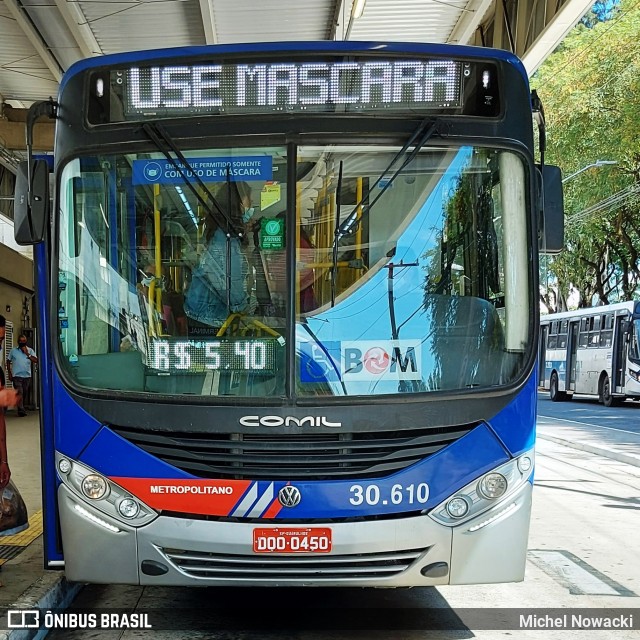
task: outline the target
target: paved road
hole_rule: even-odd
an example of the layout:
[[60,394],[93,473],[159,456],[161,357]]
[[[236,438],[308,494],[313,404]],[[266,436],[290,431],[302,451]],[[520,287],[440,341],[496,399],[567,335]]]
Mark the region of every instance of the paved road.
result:
[[640,435],[640,402],[634,401],[626,401],[619,406],[608,408],[594,400],[586,399],[575,399],[565,402],[551,402],[547,392],[540,392],[538,398],[538,415],[542,418],[554,418],[595,425],[608,428],[629,431]]
[[[296,612],[309,607],[326,606],[321,618],[330,626],[329,630],[304,631],[292,623],[290,632],[244,631],[171,632],[153,631],[83,632],[59,631],[49,634],[50,639],[125,640],[142,637],[169,638],[213,638],[223,640],[255,640],[268,638],[310,640],[366,639],[405,640],[476,638],[491,640],[517,636],[518,640],[547,638],[631,640],[638,637],[638,631],[585,631],[477,630],[477,616],[471,608],[477,607],[491,616],[501,616],[499,608],[519,607],[532,608],[610,608],[640,607],[640,537],[636,534],[640,507],[640,468],[542,440],[537,447],[536,481],[526,580],[519,584],[418,588],[409,590],[325,589],[292,589],[288,590],[147,588],[97,585],[85,587],[74,603],[75,607],[127,607],[140,611],[162,608],[187,628],[192,618],[201,619],[212,606],[229,607],[233,627],[256,623],[251,606],[269,607],[269,618],[279,620],[295,619]],[[409,619],[427,615],[432,626],[439,624],[441,631],[400,630]],[[370,616],[381,616],[385,622],[362,631],[363,607],[369,607]],[[602,407],[584,405],[586,410],[595,412]],[[545,410],[549,404],[542,399],[541,405]],[[344,630],[360,625],[360,630]],[[626,407],[617,411],[634,412]]]

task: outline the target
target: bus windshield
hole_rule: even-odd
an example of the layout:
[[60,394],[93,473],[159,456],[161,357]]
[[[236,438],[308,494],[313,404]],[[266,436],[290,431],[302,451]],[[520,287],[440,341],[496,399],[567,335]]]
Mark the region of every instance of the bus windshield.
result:
[[[67,163],[61,173],[58,263],[58,334],[63,366],[76,385],[90,389],[183,396],[281,397],[287,395],[286,354],[295,349],[296,375],[291,393],[300,396],[362,396],[488,388],[510,383],[521,374],[531,345],[530,261],[528,247],[528,180],[525,160],[512,151],[483,147],[429,146],[419,151],[396,175],[389,168],[401,147],[335,144],[297,147],[296,184],[287,184],[287,149],[280,147],[180,149],[188,167],[157,152],[82,156]],[[295,269],[287,269],[289,244],[295,252]],[[287,210],[295,195],[295,211]]]
[[631,328],[629,332],[630,336],[628,354],[629,352],[629,359],[636,363],[640,363],[640,320],[635,318],[631,324]]

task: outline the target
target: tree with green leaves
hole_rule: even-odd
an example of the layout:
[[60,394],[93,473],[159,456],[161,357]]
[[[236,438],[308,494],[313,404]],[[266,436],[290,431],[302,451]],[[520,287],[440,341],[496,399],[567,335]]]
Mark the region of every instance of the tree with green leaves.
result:
[[[558,257],[543,261],[550,273],[543,273],[541,298],[553,311],[562,307],[562,302],[577,294],[578,306],[585,307],[638,297],[640,284],[640,137],[637,132],[640,121],[640,8],[631,0],[622,0],[607,21],[588,26],[580,23],[541,67],[532,80],[545,106],[548,136],[547,162],[561,166],[565,176],[566,248]],[[598,160],[615,161],[616,165],[598,164]]]

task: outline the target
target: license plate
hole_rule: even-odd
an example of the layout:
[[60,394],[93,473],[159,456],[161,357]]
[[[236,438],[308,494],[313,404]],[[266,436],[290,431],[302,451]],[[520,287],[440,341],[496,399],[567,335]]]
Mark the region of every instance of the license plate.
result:
[[253,533],[253,552],[258,553],[330,553],[332,545],[332,538],[331,529],[327,528],[254,528]]

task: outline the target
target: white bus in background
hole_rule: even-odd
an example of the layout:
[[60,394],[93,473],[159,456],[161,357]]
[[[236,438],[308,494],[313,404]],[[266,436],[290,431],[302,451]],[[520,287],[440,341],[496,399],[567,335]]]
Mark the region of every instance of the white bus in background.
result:
[[541,316],[541,326],[539,352],[539,387],[550,392],[551,400],[555,402],[571,399],[574,394],[592,396],[608,407],[629,398],[640,399],[640,302],[632,301]]

